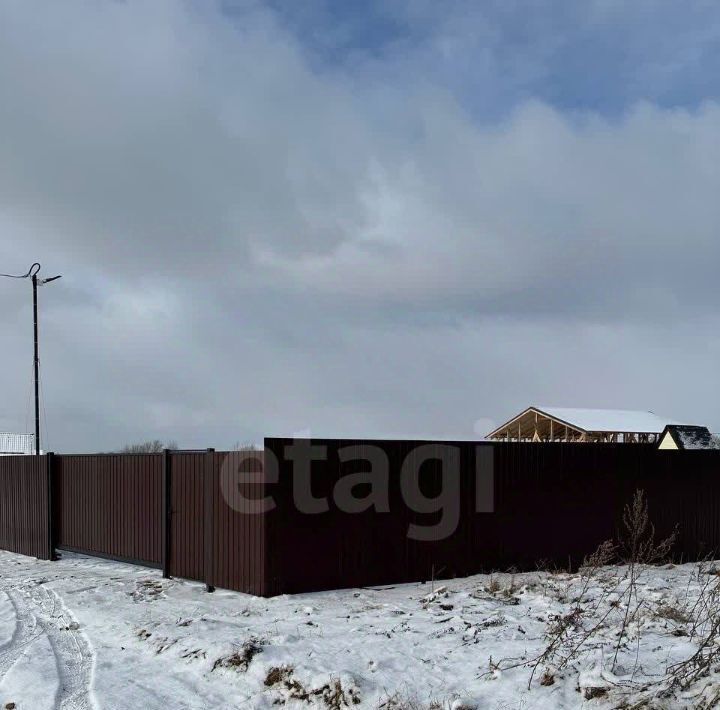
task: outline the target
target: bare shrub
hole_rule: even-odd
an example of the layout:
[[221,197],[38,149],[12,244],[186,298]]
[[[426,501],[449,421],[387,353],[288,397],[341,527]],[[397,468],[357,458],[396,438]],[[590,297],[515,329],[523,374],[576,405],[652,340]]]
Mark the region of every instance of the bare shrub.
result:
[[[585,650],[597,646],[596,638],[602,630],[605,637],[611,628],[615,637],[611,668],[616,671],[620,650],[629,643],[631,627],[637,640],[637,649],[632,676],[636,672],[638,664],[641,622],[645,603],[638,593],[638,583],[645,567],[662,562],[669,557],[676,538],[676,532],[658,542],[654,525],[650,519],[647,501],[642,490],[638,490],[623,510],[623,530],[617,541],[608,540],[600,544],[594,552],[584,559],[577,576],[568,579],[567,591],[572,590],[572,596],[568,597],[560,591],[557,597],[559,602],[565,604],[570,601],[570,609],[550,618],[547,625],[547,643],[540,653],[529,659],[510,659],[494,664],[489,673],[520,667],[530,668],[529,689],[537,672],[542,670],[541,685],[551,684],[557,674],[580,661]],[[655,612],[678,620],[687,618],[681,611],[662,607]],[[609,566],[616,562],[624,563],[626,568]],[[573,589],[576,580],[580,588]],[[709,607],[705,601],[701,606]]]
[[508,584],[502,584],[496,577],[492,576],[487,584],[483,586],[482,591],[493,598],[508,604],[517,604],[520,600],[514,595],[520,590],[520,586],[516,584],[514,576],[512,576]]
[[495,576],[491,576],[490,580],[484,587],[485,591],[491,594],[495,594],[500,591],[501,587],[499,582]]
[[[554,616],[549,620],[547,633],[548,642],[542,652],[533,658],[514,661],[493,663],[491,658],[488,675],[500,670],[507,670],[520,667],[529,667],[531,671],[528,683],[529,689],[537,672],[542,666],[544,670],[541,680],[542,685],[550,685],[554,680],[555,673],[562,670],[577,657],[581,649],[605,619],[586,629],[582,621],[586,615],[589,591],[600,570],[614,559],[616,551],[615,544],[609,540],[600,544],[595,551],[584,559],[579,571],[580,579],[580,589],[573,599],[573,606],[567,614]],[[603,588],[601,597],[592,604],[588,616],[593,615],[612,590]]]
[[[579,571],[581,584],[579,592],[575,598],[572,610],[567,614],[551,619],[548,631],[549,642],[541,654],[534,659],[528,685],[530,687],[535,674],[541,666],[545,666],[543,680],[554,676],[550,668],[561,671],[575,658],[582,647],[598,627],[597,624],[586,631],[583,626],[582,621],[585,611],[583,606],[586,602],[591,585],[601,569],[609,564],[615,558],[616,546],[610,539],[600,544],[593,553],[584,559]],[[592,608],[593,613],[609,592],[605,592]]]
[[669,557],[677,537],[677,529],[670,535],[659,542],[655,541],[655,526],[650,520],[648,504],[643,489],[638,489],[635,493],[631,504],[626,504],[623,511],[623,518],[624,534],[620,536],[618,547],[621,560],[630,566],[645,564],[655,564],[666,561]]
[[[690,636],[697,636],[697,649],[690,657],[679,663],[673,665],[669,668],[665,695],[679,689],[685,691],[697,686],[720,667],[720,580],[715,576],[709,576],[711,584],[706,583],[701,586],[697,602],[693,605],[691,613],[695,615]],[[716,688],[710,692],[710,696],[696,706],[700,707],[714,707],[720,703],[720,689]]]
[[[613,657],[612,670],[616,669],[618,656],[622,645],[626,642],[629,623],[636,621],[644,603],[638,596],[638,580],[642,571],[642,566],[667,561],[677,537],[677,529],[668,537],[656,543],[655,536],[655,527],[650,519],[648,505],[643,489],[637,489],[631,504],[625,505],[623,512],[624,534],[620,537],[618,548],[621,552],[621,558],[628,566],[626,589],[617,603],[625,602],[625,609]],[[637,641],[639,649],[640,637]]]

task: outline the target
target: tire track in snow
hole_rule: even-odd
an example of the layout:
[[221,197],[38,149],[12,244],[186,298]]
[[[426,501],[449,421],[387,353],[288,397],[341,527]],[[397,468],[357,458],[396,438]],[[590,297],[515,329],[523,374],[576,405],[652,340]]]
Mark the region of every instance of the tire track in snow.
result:
[[59,710],[92,710],[96,707],[92,697],[91,687],[93,674],[94,656],[91,645],[72,614],[64,605],[58,594],[42,585],[37,585],[30,591],[30,595],[40,613],[37,618],[39,626],[47,636],[55,655],[60,682],[60,687],[56,705]]
[[8,643],[0,647],[0,681],[23,655],[27,647],[39,637],[42,632],[37,626],[37,621],[35,617],[22,602],[18,602],[16,593],[6,590],[5,593],[14,610],[16,621],[15,630],[11,639]]
[[26,646],[43,634],[47,637],[55,657],[59,680],[59,686],[56,702],[56,710],[94,710],[96,706],[93,700],[91,687],[93,674],[94,656],[89,642],[72,615],[65,607],[57,593],[41,584],[36,584],[31,587],[25,587],[24,593],[14,590],[6,592],[15,609],[18,621],[15,634],[7,649],[0,649],[0,680],[22,655]]

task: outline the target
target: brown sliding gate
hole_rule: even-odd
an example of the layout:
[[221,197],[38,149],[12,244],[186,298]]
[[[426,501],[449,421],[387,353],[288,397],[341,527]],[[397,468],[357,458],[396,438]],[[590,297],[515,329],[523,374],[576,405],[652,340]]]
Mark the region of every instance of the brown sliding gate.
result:
[[54,530],[56,548],[158,567],[162,565],[161,516],[162,454],[82,455],[55,456],[52,470],[55,503]]
[[[210,449],[201,451],[168,451],[161,454],[114,454],[53,456],[50,476],[53,498],[53,545],[55,549],[76,552],[159,568],[165,574],[205,582],[209,589],[217,586],[257,594],[264,593],[262,561],[262,516],[249,516],[229,505],[221,489],[222,475],[237,487],[243,486],[243,469],[249,469],[247,455],[236,452],[217,452]],[[23,457],[31,477],[20,471],[12,478],[0,478],[0,484],[16,486],[26,480],[25,487],[44,481],[35,474],[38,464],[35,457]],[[35,544],[17,545],[2,537],[0,547],[43,557],[50,556]],[[15,527],[16,515],[7,523],[8,536]],[[36,516],[46,516],[45,507],[38,505]],[[46,471],[45,456],[39,469]],[[29,496],[15,496],[10,498],[26,500]],[[257,452],[252,455],[261,459],[262,454]]]

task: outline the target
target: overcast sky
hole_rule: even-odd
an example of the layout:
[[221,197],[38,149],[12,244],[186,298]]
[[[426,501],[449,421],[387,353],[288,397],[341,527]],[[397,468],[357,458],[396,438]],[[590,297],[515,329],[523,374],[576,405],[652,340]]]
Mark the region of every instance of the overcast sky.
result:
[[[181,446],[222,448],[272,435],[473,438],[529,404],[640,409],[720,430],[720,9],[715,2],[586,1],[544,2],[429,0],[222,2],[1,0],[0,5],[0,272],[22,272],[39,260],[45,276],[64,275],[40,291],[41,349],[47,448],[62,451],[102,451],[147,438],[175,439]],[[0,278],[2,341],[0,431],[32,430],[32,332],[30,283]]]

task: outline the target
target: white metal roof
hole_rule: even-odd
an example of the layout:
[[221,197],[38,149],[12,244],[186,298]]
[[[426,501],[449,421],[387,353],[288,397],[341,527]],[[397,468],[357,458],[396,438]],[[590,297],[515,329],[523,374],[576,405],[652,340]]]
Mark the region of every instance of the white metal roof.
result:
[[18,433],[4,433],[0,432],[0,455],[15,454],[34,454],[34,434]]
[[667,424],[679,424],[674,420],[661,417],[651,412],[645,411],[548,407],[537,407],[538,410],[588,432],[619,432],[642,433],[661,433]]

